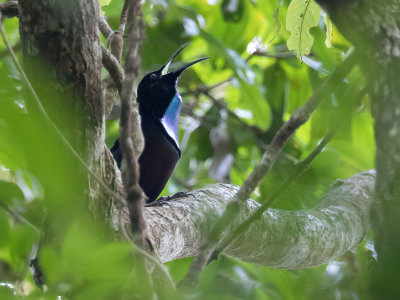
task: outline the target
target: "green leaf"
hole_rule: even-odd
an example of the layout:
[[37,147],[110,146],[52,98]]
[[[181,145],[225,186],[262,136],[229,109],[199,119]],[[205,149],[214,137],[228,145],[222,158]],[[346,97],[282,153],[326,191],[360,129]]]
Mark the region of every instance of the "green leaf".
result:
[[208,44],[214,52],[216,56],[218,55],[224,58],[227,65],[236,73],[237,77],[249,84],[253,83],[249,75],[252,71],[246,62],[237,52],[232,49],[226,47],[224,43],[215,36],[204,30],[200,28],[200,35]]
[[111,0],[99,0],[99,3],[100,7],[106,6],[110,4]]
[[331,48],[332,46],[332,23],[328,15],[325,15],[324,19],[326,26],[326,38],[325,43],[328,48]]
[[246,105],[250,110],[252,112],[254,121],[256,125],[263,129],[269,128],[271,120],[271,112],[270,107],[267,101],[263,97],[258,87],[247,83],[242,80],[239,80],[240,86],[241,95],[241,99],[242,103]]
[[108,6],[110,4],[111,0],[99,0],[99,4],[103,15],[104,13],[105,15],[105,11],[102,9],[104,6]]
[[38,240],[38,234],[31,228],[27,226],[23,225],[19,225],[14,228],[12,235],[12,240],[10,246],[10,251],[12,255],[13,259],[17,260],[26,261],[33,248],[33,244]]
[[0,288],[0,299],[17,299],[15,295],[14,296],[14,291],[12,287],[12,286],[5,285],[1,285]]
[[288,50],[296,50],[297,54],[299,58],[303,55],[307,55],[310,53],[314,40],[313,36],[310,33],[310,29],[318,25],[320,14],[320,7],[316,4],[314,0],[293,0],[290,4],[288,9],[286,21],[286,27],[291,33],[291,35],[287,42]]
[[8,205],[12,204],[13,200],[15,200],[19,202],[23,200],[24,199],[24,195],[20,188],[16,184],[9,182],[1,180],[0,181],[0,204]]
[[11,228],[7,215],[3,209],[1,207],[0,209],[0,248],[7,246],[11,233]]

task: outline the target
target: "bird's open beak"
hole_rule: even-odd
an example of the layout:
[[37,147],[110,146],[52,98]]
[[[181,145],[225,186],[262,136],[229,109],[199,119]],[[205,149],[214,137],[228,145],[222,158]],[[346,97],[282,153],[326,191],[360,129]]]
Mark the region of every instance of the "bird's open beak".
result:
[[178,49],[179,50],[175,52],[165,65],[161,67],[160,72],[161,70],[161,75],[167,75],[169,67],[174,59],[174,58],[178,56],[179,53],[188,46],[189,46],[189,42]]
[[168,70],[174,58],[185,48],[189,45],[189,42],[178,49],[168,61],[164,66],[163,65],[159,71],[163,76],[166,75],[172,75],[177,78],[183,73],[183,71],[195,64],[204,60],[208,59],[210,57],[206,57],[198,59],[183,66],[169,73],[168,74]]
[[188,68],[199,62],[203,61],[207,59],[209,59],[209,57],[203,57],[205,58],[201,58],[187,64],[167,74],[169,75],[171,74],[173,76],[177,78]]

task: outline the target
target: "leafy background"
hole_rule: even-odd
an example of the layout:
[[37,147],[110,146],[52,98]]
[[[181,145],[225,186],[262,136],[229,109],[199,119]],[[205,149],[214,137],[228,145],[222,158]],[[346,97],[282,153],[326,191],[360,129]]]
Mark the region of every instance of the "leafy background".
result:
[[[209,171],[217,161],[217,153],[234,157],[231,168],[223,168],[225,179],[239,186],[250,173],[259,160],[265,147],[281,124],[288,119],[295,109],[305,102],[348,53],[350,45],[332,25],[325,13],[313,1],[227,0],[147,0],[142,2],[148,36],[142,48],[142,63],[141,76],[161,66],[182,44],[191,43],[177,58],[173,68],[202,56],[210,56],[209,60],[186,71],[178,84],[184,100],[179,133],[182,150],[182,158],[163,194],[172,194],[178,191],[196,189],[217,181]],[[21,91],[20,77],[6,51],[4,43],[0,41],[0,200],[0,299],[13,299],[17,297],[52,299],[61,294],[81,299],[102,299],[119,298],[134,294],[143,286],[140,271],[136,269],[130,244],[111,241],[106,229],[94,226],[84,208],[81,216],[76,216],[78,188],[74,185],[76,174],[65,158],[71,155],[60,146],[47,144],[56,139],[37,116],[27,113]],[[374,167],[375,146],[368,97],[354,104],[353,97],[363,86],[363,76],[359,70],[354,70],[314,113],[310,121],[297,131],[272,170],[252,196],[261,203],[290,172],[298,161],[306,157],[335,123],[342,123],[336,135],[305,173],[274,202],[274,207],[285,209],[302,209],[314,206],[334,181]],[[192,298],[213,299],[367,299],[366,277],[375,260],[373,240],[369,235],[359,246],[336,261],[313,269],[289,271],[272,269],[246,263],[224,256],[207,267]],[[60,212],[60,248],[49,247],[43,249],[43,268],[47,276],[48,290],[44,294],[35,286],[27,264],[37,249],[39,236],[36,229],[42,226],[44,204]],[[102,1],[102,9],[112,28],[117,28],[123,1]],[[167,263],[174,280],[179,281],[188,269],[191,258]],[[4,24],[8,38],[18,50],[18,19],[6,19]],[[118,118],[107,120],[107,145],[112,146],[118,134]],[[230,140],[223,145],[213,145],[210,136],[216,129]],[[214,101],[200,90],[218,85],[209,91]],[[345,110],[353,110],[352,119],[344,119]],[[174,300],[185,295],[170,295]],[[268,56],[251,55],[256,51]]]

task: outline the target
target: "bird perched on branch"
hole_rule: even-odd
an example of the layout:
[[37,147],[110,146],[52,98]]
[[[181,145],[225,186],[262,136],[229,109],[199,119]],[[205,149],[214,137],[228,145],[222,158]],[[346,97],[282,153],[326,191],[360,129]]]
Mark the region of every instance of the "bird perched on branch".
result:
[[[208,58],[201,58],[185,65],[172,72],[168,73],[168,70],[173,60],[189,43],[179,49],[168,61],[167,63],[158,70],[150,73],[145,76],[138,85],[137,96],[137,100],[139,104],[139,112],[141,116],[141,127],[144,137],[145,144],[143,152],[139,158],[140,172],[139,184],[148,198],[148,203],[156,200],[168,181],[181,155],[178,137],[178,123],[182,100],[177,88],[178,81],[181,74],[189,67]],[[118,138],[113,147],[110,149],[119,168],[123,159]]]

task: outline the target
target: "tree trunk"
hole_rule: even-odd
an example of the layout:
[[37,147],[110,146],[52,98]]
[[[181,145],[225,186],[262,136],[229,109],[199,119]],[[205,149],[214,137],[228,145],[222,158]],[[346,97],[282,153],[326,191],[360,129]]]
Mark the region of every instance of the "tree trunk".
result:
[[[35,1],[19,0],[20,33],[23,51],[24,68],[48,114],[52,120],[91,168],[95,172],[101,176],[104,139],[103,105],[101,90],[101,50],[98,32],[98,4],[96,0],[88,1],[77,0],[65,1],[39,0]],[[81,187],[92,200],[99,199],[100,189],[93,179],[88,182],[87,176],[77,176],[77,186]],[[87,173],[76,158],[70,158],[78,173]],[[26,104],[28,109],[32,112],[37,112],[37,108],[30,99]],[[60,142],[49,137],[49,145]],[[100,203],[91,203],[91,207],[98,207]]]
[[376,247],[379,263],[379,271],[375,272],[372,288],[374,295],[380,299],[397,299],[400,294],[400,286],[398,282],[400,271],[400,142],[400,74],[400,2],[396,0],[377,1],[373,0],[332,1],[324,0],[317,1],[326,8],[334,22],[342,33],[354,44],[361,55],[360,64],[364,70],[367,77],[367,83],[372,103],[372,109],[375,119],[375,132],[377,147],[376,161],[377,173],[376,192],[377,196],[375,204],[371,212],[376,240]]

